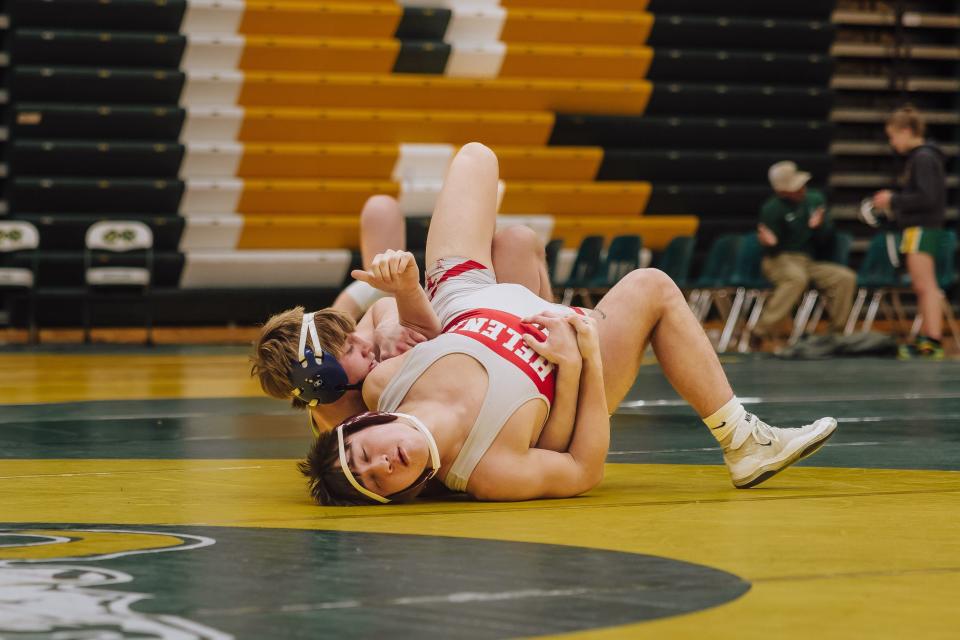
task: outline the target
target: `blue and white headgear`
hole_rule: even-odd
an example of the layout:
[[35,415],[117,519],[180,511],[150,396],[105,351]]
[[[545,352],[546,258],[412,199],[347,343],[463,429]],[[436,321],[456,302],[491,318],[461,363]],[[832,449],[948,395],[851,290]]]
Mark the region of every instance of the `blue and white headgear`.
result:
[[[333,354],[321,348],[313,313],[308,313],[303,316],[299,344],[298,359],[292,362],[289,377],[292,388],[292,395],[302,400],[311,406],[336,402],[348,391],[361,389],[362,383],[350,384],[346,371]],[[311,346],[306,345],[309,335]]]

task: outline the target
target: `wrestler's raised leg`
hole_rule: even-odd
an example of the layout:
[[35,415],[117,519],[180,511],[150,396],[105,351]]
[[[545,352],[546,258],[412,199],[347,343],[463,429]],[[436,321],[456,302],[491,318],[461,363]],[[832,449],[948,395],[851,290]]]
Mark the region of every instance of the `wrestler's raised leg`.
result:
[[644,351],[649,341],[667,378],[678,392],[702,417],[712,414],[732,398],[733,393],[715,352],[701,326],[692,313],[682,293],[670,277],[658,269],[639,269],[628,274],[607,293],[596,307],[608,408],[614,412],[635,381]]
[[478,262],[489,268],[493,266],[491,246],[495,229],[498,174],[499,170],[496,156],[490,149],[480,143],[469,143],[460,149],[450,165],[431,220],[426,247],[426,263],[428,269],[439,259],[447,257],[461,257]]
[[520,284],[547,301],[554,302],[553,293],[546,264],[545,247],[539,236],[529,226],[515,225],[497,231],[493,238],[492,254],[493,264],[498,282]]
[[670,277],[656,269],[641,269],[633,272],[618,283],[596,306],[608,408],[611,413],[615,410],[635,379],[646,344],[651,343],[665,375],[676,390],[696,411],[720,445],[733,483],[738,489],[755,486],[819,449],[835,430],[837,423],[834,418],[822,418],[804,427],[787,429],[771,427],[746,411],[734,395],[713,349],[678,288]]

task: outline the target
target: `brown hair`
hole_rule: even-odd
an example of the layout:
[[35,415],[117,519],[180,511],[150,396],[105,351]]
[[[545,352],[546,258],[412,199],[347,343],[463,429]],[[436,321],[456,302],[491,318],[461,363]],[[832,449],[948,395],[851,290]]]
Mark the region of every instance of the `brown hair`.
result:
[[[375,501],[357,492],[347,479],[339,464],[339,441],[336,430],[342,426],[345,439],[349,436],[370,426],[392,422],[397,418],[392,414],[379,412],[366,412],[349,418],[335,428],[319,435],[311,447],[305,460],[299,462],[298,468],[302,474],[308,478],[308,486],[310,494],[317,503],[324,506],[345,506],[379,504]],[[345,441],[345,450],[349,452],[351,445]]]
[[[280,399],[291,399],[293,408],[304,409],[309,405],[303,401],[291,395],[292,388],[289,378],[292,363],[298,360],[298,349],[304,308],[299,306],[273,316],[263,325],[260,335],[254,345],[254,352],[250,359],[252,376],[258,377],[262,389],[269,396]],[[357,328],[350,315],[336,309],[328,308],[315,313],[314,318],[322,348],[337,357],[341,356],[349,335]]]
[[898,129],[908,129],[915,135],[922,138],[925,134],[926,126],[925,120],[918,110],[909,104],[894,111],[888,118],[886,122],[886,126]]

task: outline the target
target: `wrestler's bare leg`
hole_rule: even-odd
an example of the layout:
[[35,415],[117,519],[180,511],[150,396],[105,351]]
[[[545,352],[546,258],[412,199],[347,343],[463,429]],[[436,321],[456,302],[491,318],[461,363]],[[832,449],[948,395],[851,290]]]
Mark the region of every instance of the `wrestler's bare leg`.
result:
[[667,378],[680,395],[703,417],[711,415],[726,404],[734,395],[712,346],[690,309],[682,293],[671,278],[657,269],[639,269],[628,274],[605,295],[594,311],[598,323],[608,409],[612,414],[636,380],[644,351],[649,341]]
[[492,251],[491,247],[495,229],[498,171],[498,160],[490,149],[479,143],[469,143],[460,149],[450,165],[431,220],[426,247],[426,265],[428,269],[439,259],[447,257],[461,257],[478,262],[489,268],[493,267]]
[[[406,248],[405,220],[398,203],[395,198],[385,195],[373,195],[366,201],[360,215],[360,239],[363,268],[369,269],[373,259],[376,255],[390,249],[402,250]],[[345,290],[339,294],[332,306],[348,313],[356,319],[360,318],[366,310],[361,308]]]
[[515,225],[497,231],[493,239],[492,256],[497,282],[520,284],[547,301],[553,302],[554,298],[546,264],[545,248],[539,236],[531,228],[521,225]]

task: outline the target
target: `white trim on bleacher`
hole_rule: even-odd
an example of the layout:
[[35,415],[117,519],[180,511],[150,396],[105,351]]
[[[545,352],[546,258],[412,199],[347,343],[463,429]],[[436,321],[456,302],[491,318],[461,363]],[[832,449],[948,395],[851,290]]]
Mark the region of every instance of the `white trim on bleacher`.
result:
[[[442,176],[431,180],[401,181],[397,199],[402,212],[406,217],[430,216],[434,210],[443,182]],[[499,179],[498,183],[496,208],[499,211],[506,188],[505,182]]]
[[459,44],[453,44],[447,63],[444,74],[449,77],[464,77],[495,78],[499,76],[507,51],[506,43],[498,41],[494,42]]
[[432,215],[438,197],[442,186],[442,179],[435,179],[431,180],[401,181],[397,199],[401,210],[404,215],[410,217]]
[[245,2],[241,0],[189,0],[181,24],[180,32],[184,34],[216,33],[233,34],[237,33],[239,27],[245,11]]
[[220,179],[195,179],[186,181],[183,196],[180,203],[179,213],[185,216],[198,213],[205,214],[236,211],[241,197],[243,193],[244,181],[239,179],[218,178]]
[[390,177],[396,182],[426,180],[434,180],[443,178],[456,150],[455,146],[451,144],[428,144],[402,143],[398,145],[399,150],[396,162]]
[[209,142],[235,141],[237,138],[244,119],[244,109],[240,107],[196,107],[188,109],[180,136],[180,141],[186,143],[211,141]]
[[228,214],[194,215],[185,218],[185,225],[178,249],[181,253],[200,250],[233,250],[237,247],[244,224],[244,218],[240,215],[230,213]]
[[464,5],[453,7],[450,21],[444,35],[444,41],[453,45],[462,44],[487,43],[499,40],[508,13],[503,7],[491,5]]
[[245,37],[241,35],[223,34],[199,34],[187,36],[185,49],[181,60],[180,69],[190,72],[234,70],[238,69],[240,60],[243,53],[246,41]]
[[187,72],[179,104],[186,107],[203,106],[231,106],[236,105],[244,83],[244,72],[224,70],[215,72],[207,71]]
[[197,289],[227,287],[260,288],[293,287],[337,288],[345,281],[352,257],[350,249],[301,251],[289,250],[195,251],[186,253],[180,284],[181,289]]
[[236,142],[227,142],[223,143],[188,143],[180,166],[179,175],[182,179],[218,177],[236,177],[244,152],[244,145]]

